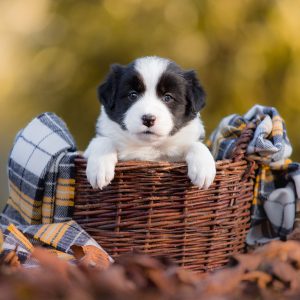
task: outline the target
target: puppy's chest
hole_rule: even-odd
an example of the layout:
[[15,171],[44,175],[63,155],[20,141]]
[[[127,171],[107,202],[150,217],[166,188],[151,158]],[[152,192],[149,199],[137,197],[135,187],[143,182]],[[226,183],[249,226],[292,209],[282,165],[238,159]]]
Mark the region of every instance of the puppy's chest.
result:
[[127,147],[120,147],[118,150],[118,159],[124,161],[129,160],[133,160],[156,161],[171,161],[173,162],[178,161],[182,161],[184,158],[183,151],[176,147],[162,147],[142,146],[138,147],[131,146]]

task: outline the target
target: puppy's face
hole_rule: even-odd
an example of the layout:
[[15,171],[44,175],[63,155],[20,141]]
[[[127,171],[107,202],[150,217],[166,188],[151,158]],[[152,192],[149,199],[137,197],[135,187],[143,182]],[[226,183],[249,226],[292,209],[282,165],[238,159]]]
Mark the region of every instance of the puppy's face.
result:
[[111,66],[111,71],[106,80],[98,89],[98,94],[101,101],[109,118],[119,124],[122,129],[127,131],[140,140],[147,142],[152,142],[160,140],[174,134],[194,118],[204,105],[204,92],[197,79],[194,71],[184,71],[172,61],[158,57],[143,57],[126,66],[116,65]]

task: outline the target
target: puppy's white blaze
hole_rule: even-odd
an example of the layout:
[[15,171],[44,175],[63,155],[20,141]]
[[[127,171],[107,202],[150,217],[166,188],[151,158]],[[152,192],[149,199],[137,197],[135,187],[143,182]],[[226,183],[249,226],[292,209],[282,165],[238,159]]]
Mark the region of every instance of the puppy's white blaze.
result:
[[142,77],[147,90],[150,91],[155,92],[158,81],[162,74],[167,68],[170,61],[166,59],[154,56],[147,56],[149,57],[145,57],[137,59],[134,63],[134,67],[137,72],[139,72]]
[[[154,115],[156,118],[154,125],[150,129],[154,133],[159,136],[165,136],[169,134],[174,126],[173,117],[168,109],[157,96],[156,89],[158,81],[163,73],[166,69],[169,63],[169,60],[153,56],[138,59],[135,61],[134,66],[135,70],[141,75],[144,84],[146,88],[145,92],[139,100],[129,108],[125,115],[124,122],[127,129],[134,134],[140,134],[145,131],[149,130],[142,122],[142,116],[148,114]],[[150,141],[153,141],[157,137],[149,135],[150,136],[140,136],[140,138]]]

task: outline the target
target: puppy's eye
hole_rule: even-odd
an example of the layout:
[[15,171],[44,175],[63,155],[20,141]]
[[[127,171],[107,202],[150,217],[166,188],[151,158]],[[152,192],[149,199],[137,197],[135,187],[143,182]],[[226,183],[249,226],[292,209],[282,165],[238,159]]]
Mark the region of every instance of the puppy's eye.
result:
[[168,103],[174,100],[174,96],[173,98],[170,94],[165,94],[163,97],[163,101],[167,103]]
[[128,95],[129,100],[133,100],[132,101],[137,99],[138,97],[138,96],[137,92],[132,91],[132,93],[131,91]]

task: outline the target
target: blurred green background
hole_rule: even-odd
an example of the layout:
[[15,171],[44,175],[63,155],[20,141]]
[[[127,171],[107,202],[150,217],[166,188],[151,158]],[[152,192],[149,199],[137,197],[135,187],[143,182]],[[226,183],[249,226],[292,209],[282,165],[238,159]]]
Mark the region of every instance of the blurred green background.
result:
[[235,113],[244,113],[253,105],[258,103],[277,107],[286,121],[289,135],[294,147],[293,159],[300,160],[300,141],[298,137],[300,127],[300,2],[293,0],[268,1],[260,0],[203,0],[199,1],[191,0],[91,0],[87,1],[13,0],[0,0],[0,207],[6,201],[7,195],[6,160],[16,132],[39,113],[46,111],[54,111],[66,121],[80,148],[84,149],[94,133],[95,120],[99,112],[99,104],[96,98],[96,87],[106,74],[111,63],[117,62],[126,64],[137,57],[148,55],[157,55],[173,59],[183,67],[196,69],[207,91],[207,105],[202,114],[208,135],[224,115]]

